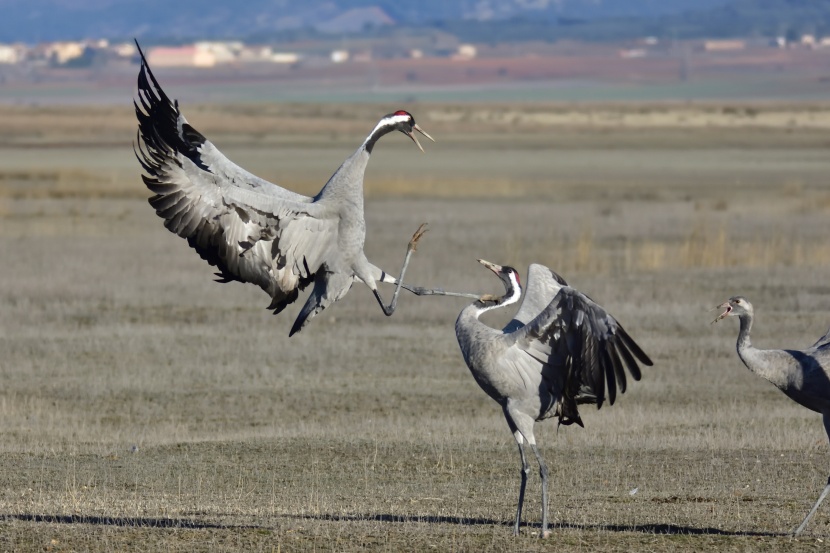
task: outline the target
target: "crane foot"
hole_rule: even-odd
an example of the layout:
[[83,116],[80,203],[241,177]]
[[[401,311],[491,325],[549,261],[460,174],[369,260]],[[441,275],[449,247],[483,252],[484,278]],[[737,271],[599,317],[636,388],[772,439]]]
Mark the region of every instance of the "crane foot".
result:
[[413,235],[409,243],[409,248],[413,251],[417,251],[417,246],[418,242],[425,233],[429,230],[427,223],[422,223]]

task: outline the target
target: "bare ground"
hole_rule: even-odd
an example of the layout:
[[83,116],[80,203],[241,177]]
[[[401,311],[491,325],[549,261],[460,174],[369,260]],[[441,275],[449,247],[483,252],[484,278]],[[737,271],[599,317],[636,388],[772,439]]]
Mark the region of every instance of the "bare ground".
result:
[[[806,347],[827,329],[829,252],[826,247],[829,162],[822,133],[804,128],[759,135],[756,128],[622,127],[613,131],[582,129],[554,138],[507,140],[491,127],[440,134],[420,121],[439,141],[423,156],[401,137],[385,138],[367,175],[368,256],[385,269],[396,273],[409,236],[423,220],[432,224],[410,269],[412,282],[475,292],[498,292],[498,282],[474,261],[479,257],[525,269],[530,262],[547,263],[614,313],[657,363],[612,406],[584,409],[585,430],[545,422],[536,432],[551,469],[553,538],[543,542],[532,537],[540,518],[538,478],[530,479],[523,535],[513,539],[510,530],[519,480],[516,448],[497,407],[473,382],[458,352],[451,326],[464,300],[404,296],[394,317],[384,318],[368,291],[359,286],[292,340],[286,336],[299,306],[275,318],[266,311],[267,297],[252,286],[213,284],[209,268],[163,227],[146,202],[132,155],[125,144],[33,143],[22,130],[0,148],[0,394],[0,550],[96,551],[493,550],[792,550],[822,547],[828,534],[829,510],[821,510],[801,540],[785,536],[799,523],[826,481],[829,452],[819,419],[749,373],[734,354],[735,325],[730,319],[712,327],[707,309],[740,292],[754,301],[758,318],[753,340],[761,347]],[[287,150],[225,135],[234,158],[287,186],[320,184],[361,138],[348,145],[342,137]]]

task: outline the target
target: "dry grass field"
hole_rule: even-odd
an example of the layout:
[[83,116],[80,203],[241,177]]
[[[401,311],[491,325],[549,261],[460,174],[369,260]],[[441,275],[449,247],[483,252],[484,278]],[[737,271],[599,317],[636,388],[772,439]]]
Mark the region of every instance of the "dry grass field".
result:
[[[498,281],[474,261],[480,257],[524,269],[532,261],[547,264],[612,311],[656,362],[613,406],[583,409],[586,429],[539,424],[537,434],[551,471],[552,539],[535,539],[541,511],[538,475],[531,473],[522,536],[510,535],[520,473],[515,445],[498,408],[476,385],[459,355],[452,325],[465,300],[404,295],[393,318],[384,318],[368,290],[360,285],[291,340],[286,336],[300,305],[275,318],[265,308],[269,299],[253,286],[213,284],[211,269],[162,225],[149,206],[130,144],[136,128],[129,109],[0,107],[0,525],[0,551],[738,551],[822,550],[830,533],[830,505],[823,508],[800,540],[787,537],[810,508],[830,472],[830,453],[820,420],[744,369],[735,352],[736,320],[711,325],[711,307],[740,292],[756,305],[755,343],[761,347],[802,347],[811,344],[830,324],[830,186],[830,105],[476,106],[406,105],[436,141],[423,155],[402,135],[387,136],[376,148],[366,178],[369,259],[396,272],[411,234],[423,220],[431,224],[410,269],[413,283],[474,292],[501,292]],[[287,187],[313,194],[391,106],[235,105],[186,107],[189,120],[240,164]],[[488,317],[496,326],[511,314]]]

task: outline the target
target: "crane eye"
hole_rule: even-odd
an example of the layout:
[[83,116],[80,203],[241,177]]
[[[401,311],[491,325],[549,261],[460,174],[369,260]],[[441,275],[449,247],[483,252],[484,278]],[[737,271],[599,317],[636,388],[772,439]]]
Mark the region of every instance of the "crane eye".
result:
[[739,304],[741,303],[740,299],[736,299],[734,302],[735,304]]

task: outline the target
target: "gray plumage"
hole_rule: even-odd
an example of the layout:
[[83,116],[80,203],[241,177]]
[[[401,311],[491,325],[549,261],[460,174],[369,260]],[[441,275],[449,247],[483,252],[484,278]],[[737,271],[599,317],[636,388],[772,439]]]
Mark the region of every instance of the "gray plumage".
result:
[[[218,269],[218,282],[249,282],[262,288],[271,298],[269,308],[279,313],[297,299],[299,292],[313,282],[313,290],[291,330],[291,335],[298,331],[318,313],[345,295],[356,279],[368,285],[387,316],[393,312],[409,256],[422,232],[417,232],[408,247],[400,279],[396,279],[368,261],[364,253],[365,228],[363,194],[364,173],[376,140],[395,129],[407,135],[421,148],[413,131],[423,132],[408,112],[400,111],[385,116],[356,151],[346,159],[314,198],[292,192],[256,176],[230,161],[209,141],[189,124],[175,102],[169,99],[150,70],[140,49],[142,63],[138,78],[138,97],[135,108],[139,124],[137,156],[147,174],[142,176],[146,185],[155,195],[149,201],[170,231],[186,239],[203,259]],[[388,308],[383,302],[376,287],[378,282],[399,284]]]
[[[733,315],[739,317],[740,327],[737,343],[737,351],[740,358],[749,370],[773,384],[792,400],[813,411],[821,413],[825,430],[830,440],[830,330],[809,348],[803,350],[781,349],[764,350],[756,348],[751,344],[750,335],[754,314],[753,306],[744,296],[734,296],[715,309],[726,309],[712,323]],[[828,482],[811,510],[798,528],[794,532],[794,536],[802,533],[810,520],[830,491],[830,476]]]
[[486,311],[515,303],[521,295],[520,279],[515,269],[479,261],[502,279],[506,292],[502,297],[484,296],[461,311],[456,323],[456,335],[464,358],[476,381],[486,393],[500,405],[518,445],[522,463],[520,491],[513,533],[518,534],[529,466],[522,446],[527,440],[539,464],[542,483],[542,537],[548,534],[547,495],[547,468],[537,448],[533,430],[535,421],[558,416],[560,424],[582,423],[577,406],[584,403],[594,403],[599,408],[605,401],[614,404],[617,391],[624,392],[627,386],[626,368],[635,381],[642,377],[638,362],[648,365],[653,363],[615,319],[591,299],[568,285],[562,277],[542,265],[531,265],[528,272],[527,288],[522,306],[512,321],[501,330],[492,328],[479,321],[479,316]]

